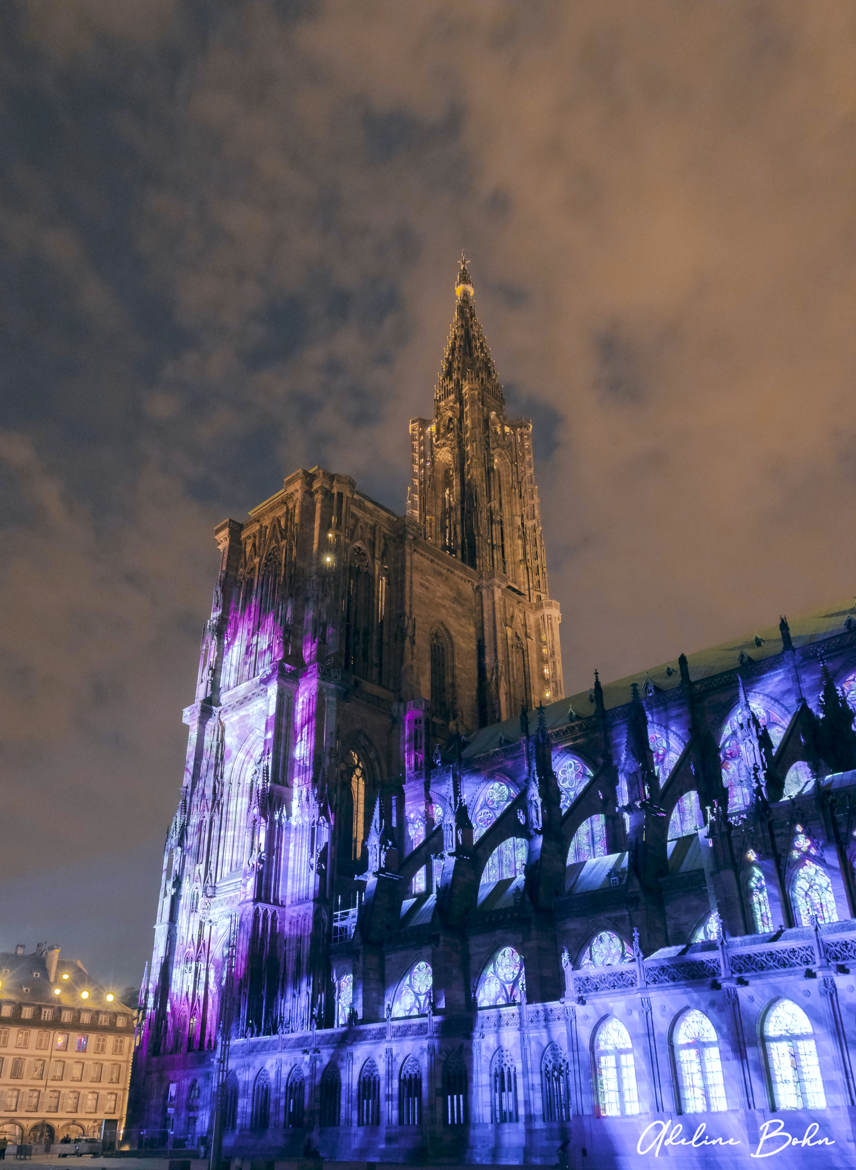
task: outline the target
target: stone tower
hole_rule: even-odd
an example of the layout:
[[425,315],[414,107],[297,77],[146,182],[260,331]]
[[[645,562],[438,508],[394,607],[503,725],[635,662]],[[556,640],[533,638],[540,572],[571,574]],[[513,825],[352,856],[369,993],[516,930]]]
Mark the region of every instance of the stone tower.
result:
[[407,518],[416,522],[425,540],[461,562],[476,573],[480,630],[479,723],[508,718],[563,693],[558,603],[550,600],[538,493],[534,476],[531,420],[507,418],[502,387],[475,308],[475,295],[467,261],[462,257],[455,287],[457,304],[435,390],[433,418],[410,421],[412,472],[407,505]]

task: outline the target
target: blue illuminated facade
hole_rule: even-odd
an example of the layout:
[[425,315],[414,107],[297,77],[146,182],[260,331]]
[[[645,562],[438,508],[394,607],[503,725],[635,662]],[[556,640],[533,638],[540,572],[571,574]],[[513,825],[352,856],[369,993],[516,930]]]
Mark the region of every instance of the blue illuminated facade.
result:
[[222,560],[203,648],[179,807],[167,838],[152,958],[132,1088],[131,1133],[148,1147],[214,1147],[215,1157],[274,1160],[300,1155],[308,1138],[328,1158],[412,1162],[531,1162],[596,1168],[665,1159],[670,1166],[753,1166],[765,1155],[777,1166],[854,1164],[856,1097],[851,1051],[856,1038],[856,610],[847,605],[611,684],[562,700],[557,605],[549,597],[527,423],[509,419],[474,307],[469,271],[461,266],[453,324],[430,419],[410,425],[414,469],[406,517],[397,516],[357,493],[352,481],[317,469],[297,472],[242,525],[228,520],[216,530]]

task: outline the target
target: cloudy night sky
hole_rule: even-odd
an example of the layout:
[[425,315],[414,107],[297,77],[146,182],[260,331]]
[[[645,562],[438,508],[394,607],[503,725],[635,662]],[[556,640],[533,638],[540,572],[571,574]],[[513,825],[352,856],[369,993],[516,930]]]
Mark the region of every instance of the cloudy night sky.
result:
[[622,2],[583,5],[510,0],[326,3],[9,0],[0,7],[0,376],[2,813],[0,947],[55,941],[106,982],[137,983],[150,948],[163,838],[177,799],[186,745],[180,710],[192,700],[200,639],[218,563],[211,528],[226,515],[241,519],[299,465],[348,472],[370,496],[403,511],[409,459],[408,418],[428,413],[453,307],[456,260],[463,247],[471,258],[477,306],[514,414],[532,416],[552,590],[560,602],[567,691],[588,687],[593,667],[613,678],[856,593],[854,390],[856,278],[856,11],[850,4]]

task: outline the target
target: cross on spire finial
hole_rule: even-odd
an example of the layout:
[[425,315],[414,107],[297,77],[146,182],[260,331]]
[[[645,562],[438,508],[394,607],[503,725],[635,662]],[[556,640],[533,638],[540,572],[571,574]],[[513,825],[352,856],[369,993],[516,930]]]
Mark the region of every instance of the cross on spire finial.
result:
[[463,294],[467,292],[470,296],[474,295],[474,290],[469,269],[469,262],[463,250],[460,257],[459,266],[455,287],[456,296],[460,299]]

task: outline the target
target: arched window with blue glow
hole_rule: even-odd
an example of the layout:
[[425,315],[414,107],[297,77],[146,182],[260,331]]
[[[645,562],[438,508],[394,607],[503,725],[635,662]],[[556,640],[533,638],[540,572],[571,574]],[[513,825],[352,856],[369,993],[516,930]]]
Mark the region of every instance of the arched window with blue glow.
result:
[[419,1126],[422,1122],[422,1078],[419,1063],[415,1056],[409,1055],[403,1062],[399,1075],[399,1126]]
[[767,1062],[773,1109],[822,1109],[827,1106],[812,1026],[805,1012],[791,1000],[781,999],[772,1005],[764,1017],[762,1035]]
[[345,1027],[349,1022],[353,998],[353,975],[349,973],[344,975],[337,980],[336,987],[336,1027]]
[[525,838],[514,837],[503,841],[489,856],[484,866],[480,879],[480,886],[488,885],[507,878],[524,877],[528,851],[528,843]]
[[479,792],[475,802],[471,819],[473,826],[473,838],[476,842],[495,822],[501,814],[515,798],[517,794],[513,786],[504,779],[497,779],[483,786]]
[[812,786],[814,779],[810,766],[804,761],[797,761],[790,768],[785,777],[783,794],[784,798],[793,797]]
[[522,955],[511,945],[499,949],[490,960],[482,972],[476,991],[477,1006],[481,1008],[519,1003],[525,994],[525,970]]
[[693,790],[682,795],[676,803],[669,818],[667,837],[669,841],[693,834],[704,826],[704,819],[697,791]]
[[250,1128],[256,1132],[262,1132],[268,1129],[270,1121],[270,1097],[271,1093],[269,1076],[266,1070],[262,1069],[256,1077],[253,1087],[251,1102]]
[[[729,792],[729,812],[740,811],[748,807],[753,798],[754,780],[756,767],[760,769],[761,763],[753,721],[748,716],[744,708],[738,706],[731,714],[725,724],[720,741],[720,759],[723,781]],[[774,749],[779,747],[787,726],[787,719],[767,698],[756,697],[749,700],[749,706],[760,727],[767,729]]]
[[598,967],[614,965],[633,961],[634,957],[631,945],[616,933],[611,931],[600,931],[590,940],[581,953],[578,966],[583,967],[593,966]]
[[321,1127],[333,1127],[340,1125],[341,1105],[341,1074],[338,1066],[332,1059],[325,1069],[321,1078],[320,1089],[319,1123]]
[[370,1058],[365,1061],[360,1072],[357,1089],[357,1120],[358,1126],[375,1126],[380,1124],[380,1080],[378,1068],[374,1059]]
[[844,678],[839,688],[845,700],[853,711],[856,712],[856,672],[853,672]]
[[496,1124],[513,1123],[518,1121],[518,1102],[516,1069],[512,1055],[508,1050],[501,1048],[495,1052],[490,1064],[491,1088],[491,1121]]
[[648,739],[655,770],[661,787],[665,784],[686,747],[685,741],[673,731],[666,727],[648,722]]
[[613,1016],[601,1022],[595,1035],[593,1050],[598,1114],[605,1117],[634,1115],[640,1113],[632,1042],[625,1026]]
[[304,1120],[305,1096],[305,1079],[301,1067],[295,1066],[290,1073],[286,1084],[285,1099],[284,1122],[286,1128],[299,1129],[303,1128]]
[[716,1112],[727,1110],[727,1105],[719,1046],[715,1030],[709,1018],[698,1009],[690,1009],[682,1014],[674,1028],[672,1040],[678,1083],[681,1112],[686,1113]]
[[562,750],[555,750],[552,762],[560,793],[561,812],[565,812],[586,787],[593,777],[593,771],[585,761],[575,754]]
[[811,926],[815,918],[821,925],[838,921],[838,915],[830,879],[824,871],[811,860],[806,859],[799,866],[795,872],[791,881],[790,895],[795,919],[798,925]]
[[717,941],[720,936],[721,926],[720,920],[718,915],[714,910],[703,918],[696,926],[691,935],[690,942],[695,943],[706,941]]
[[549,1043],[544,1051],[541,1064],[543,1118],[545,1122],[570,1122],[571,1113],[569,1063],[565,1055],[556,1043]]
[[431,999],[433,980],[431,964],[424,960],[420,960],[411,966],[399,983],[394,996],[391,1013],[393,1018],[397,1018],[427,1015]]
[[759,866],[754,864],[756,855],[751,849],[746,857],[752,863],[746,873],[746,889],[755,933],[767,933],[773,930],[771,908],[765,879]]
[[567,859],[567,865],[607,855],[606,830],[606,823],[604,814],[598,813],[586,819],[577,829],[571,841]]

